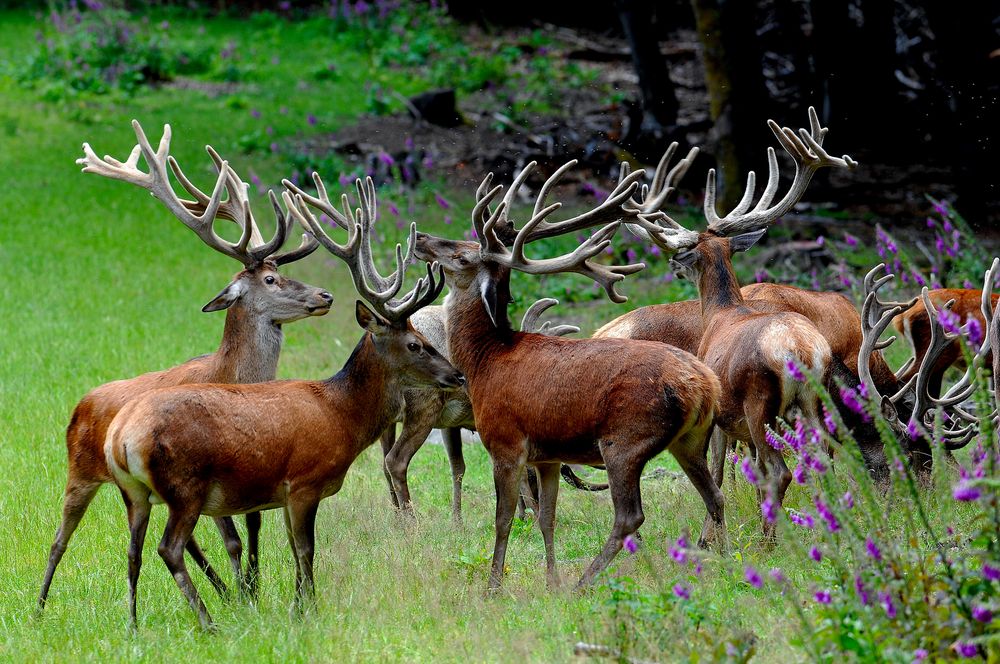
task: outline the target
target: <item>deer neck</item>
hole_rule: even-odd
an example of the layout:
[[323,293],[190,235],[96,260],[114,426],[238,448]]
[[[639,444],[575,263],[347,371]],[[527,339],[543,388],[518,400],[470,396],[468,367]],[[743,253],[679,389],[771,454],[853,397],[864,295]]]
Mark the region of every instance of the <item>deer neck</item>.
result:
[[478,279],[467,289],[452,288],[445,300],[446,328],[449,354],[452,364],[466,375],[471,382],[479,369],[492,353],[513,344],[513,332],[506,312],[510,300],[509,287],[509,272],[494,278],[497,296],[496,325],[490,317],[481,297],[481,284]]
[[699,294],[701,302],[703,321],[706,325],[717,313],[743,305],[744,300],[732,264],[728,257],[724,255],[716,255],[701,272],[699,276]]
[[378,350],[371,334],[365,333],[340,371],[326,381],[327,397],[333,401],[334,408],[344,420],[355,423],[354,442],[357,454],[374,442],[390,423],[395,422],[404,405],[404,388],[398,377],[398,372],[392,370]]
[[280,325],[274,323],[267,315],[255,315],[242,307],[234,305],[228,309],[222,342],[215,356],[215,382],[228,383],[254,383],[274,380],[283,340],[283,333]]

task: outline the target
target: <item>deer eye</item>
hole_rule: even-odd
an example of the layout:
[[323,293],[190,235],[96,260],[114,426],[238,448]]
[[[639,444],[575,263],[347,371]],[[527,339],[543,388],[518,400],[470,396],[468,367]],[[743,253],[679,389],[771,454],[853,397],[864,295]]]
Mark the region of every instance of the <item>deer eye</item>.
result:
[[414,342],[409,342],[407,345],[408,350],[412,352],[416,352],[420,350],[420,346],[418,343]]
[[459,258],[458,256],[458,263],[461,265],[468,265],[469,261],[464,257],[460,256]]
[[273,285],[276,281],[275,277],[271,275],[269,275],[264,278],[264,282],[269,285]]

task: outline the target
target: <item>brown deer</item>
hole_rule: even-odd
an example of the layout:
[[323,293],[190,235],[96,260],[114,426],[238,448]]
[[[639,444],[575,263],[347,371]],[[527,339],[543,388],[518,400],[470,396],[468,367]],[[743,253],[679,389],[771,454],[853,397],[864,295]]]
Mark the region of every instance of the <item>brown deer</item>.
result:
[[[285,192],[286,207],[329,251],[348,265],[357,291],[371,308],[357,302],[356,318],[365,333],[342,369],[326,381],[279,381],[249,385],[197,385],[158,389],[126,405],[110,427],[105,452],[128,508],[131,539],[129,550],[130,613],[133,627],[136,623],[136,586],[141,564],[141,551],[152,503],[166,503],[170,514],[158,551],[205,629],[212,626],[211,619],[185,568],[183,553],[199,515],[227,516],[283,506],[296,566],[296,602],[314,594],[313,564],[316,511],[322,499],[338,492],[352,463],[398,415],[406,388],[420,384],[457,389],[465,380],[408,322],[408,316],[437,297],[444,284],[438,268],[434,264],[407,294],[398,298],[406,267],[398,245],[396,271],[384,278],[370,261],[370,228],[376,214],[375,200],[362,195],[356,217],[346,208],[352,230],[345,245],[337,244],[326,234],[308,204],[330,217],[334,208],[320,186],[321,198],[308,201]],[[370,179],[364,189],[373,192]]]
[[909,377],[897,391],[883,392],[865,368],[867,358],[880,352],[895,341],[895,336],[881,341],[881,336],[900,313],[914,307],[913,299],[907,302],[882,301],[877,291],[895,276],[890,273],[875,277],[886,268],[881,264],[872,269],[864,279],[865,300],[861,311],[864,337],[859,356],[860,374],[871,398],[878,402],[883,416],[893,430],[910,443],[911,464],[921,473],[930,469],[931,453],[926,432],[933,431],[935,414],[939,411],[943,413],[940,435],[946,450],[953,451],[965,447],[979,431],[981,417],[996,418],[996,411],[988,414],[971,412],[965,404],[975,389],[974,372],[992,355],[995,367],[997,354],[990,352],[996,342],[994,310],[990,286],[1000,264],[999,258],[986,273],[984,289],[981,295],[978,319],[992,321],[980,347],[974,350],[972,366],[967,367],[965,375],[940,396],[940,385],[933,382],[937,378],[942,356],[948,356],[959,343],[960,336],[969,334],[969,322],[957,330],[944,328],[940,315],[942,310],[954,310],[958,300],[952,299],[938,304],[933,301],[930,290],[924,287],[919,298],[927,320],[927,345],[922,349],[914,349],[914,354],[903,367]]
[[[900,380],[904,383],[916,375],[929,348],[932,325],[921,297],[910,307],[897,314],[892,321],[892,326],[908,340],[913,352],[914,361],[900,371]],[[928,291],[928,298],[938,310],[948,301],[955,301],[949,310],[962,321],[974,318],[986,329],[986,322],[981,309],[982,291],[973,289],[936,289]],[[955,366],[965,369],[965,361],[957,339],[940,352],[936,363],[928,369],[928,388],[931,394],[940,396],[943,377],[948,368]],[[999,295],[991,295],[991,307],[996,307]],[[987,362],[993,361],[988,357]]]
[[[857,164],[849,157],[833,158],[821,147],[827,130],[821,127],[814,109],[809,109],[810,129],[797,132],[769,121],[769,126],[795,164],[795,175],[787,193],[772,205],[779,183],[779,172],[774,148],[768,148],[769,177],[766,189],[754,206],[755,176],[750,172],[745,193],[735,210],[720,218],[715,207],[715,169],[709,171],[704,207],[708,228],[703,232],[690,231],[660,212],[655,218],[645,208],[635,217],[638,226],[671,257],[676,270],[687,272],[698,285],[704,331],[696,354],[718,375],[723,389],[716,424],[727,437],[751,442],[764,481],[765,493],[780,506],[791,477],[781,453],[766,442],[765,431],[796,406],[806,419],[818,425],[819,398],[807,381],[798,382],[789,375],[800,367],[827,383],[831,369],[831,345],[807,317],[778,307],[748,305],[741,292],[730,260],[734,252],[747,250],[761,238],[768,228],[801,198],[815,171],[824,166],[852,168]],[[765,541],[773,543],[775,532],[773,522],[764,519]]]
[[[218,351],[188,361],[176,367],[102,385],[84,396],[75,409],[67,431],[68,477],[63,503],[63,517],[50,551],[48,565],[38,600],[39,609],[44,607],[52,579],[70,539],[100,486],[113,480],[103,452],[106,429],[120,409],[131,400],[155,388],[190,383],[251,383],[274,379],[283,337],[282,325],[309,316],[323,315],[331,309],[332,297],[327,291],[279,275],[278,267],[307,256],[319,245],[308,236],[297,250],[278,254],[291,225],[274,198],[277,228],[271,241],[263,243],[247,199],[246,184],[209,146],[208,150],[220,174],[210,197],[192,185],[169,154],[171,131],[167,124],[158,149],[154,152],[138,122],[132,122],[139,143],[124,164],[111,157],[99,159],[88,144],[84,144],[83,171],[127,182],[148,190],[211,248],[239,261],[245,268],[202,311],[227,310],[225,328]],[[230,518],[218,522],[238,580],[244,579],[241,568],[242,543]],[[249,566],[245,589],[253,593],[256,587],[258,515],[248,516]],[[218,237],[211,226],[218,216],[240,223],[243,235],[235,245]],[[219,592],[225,594],[225,587],[192,538],[188,550]],[[173,191],[166,171],[168,165],[184,188],[196,198],[192,201],[179,198]],[[138,158],[144,156],[150,172],[139,171]],[[229,198],[221,200],[224,189]]]
[[[614,302],[626,300],[614,290],[616,283],[643,265],[603,266],[590,260],[606,249],[624,214],[620,206],[633,192],[638,173],[627,175],[601,205],[573,218],[553,222],[546,219],[561,205],[545,203],[551,188],[575,162],[560,167],[541,187],[529,219],[517,230],[508,216],[514,199],[536,164],[524,168],[494,210],[489,208],[503,187],[490,188],[492,176],[487,176],[477,192],[472,218],[478,241],[454,241],[418,233],[415,256],[442,264],[450,291],[446,299],[448,346],[454,364],[465,373],[477,428],[492,461],[497,498],[495,546],[488,588],[497,590],[502,582],[506,550],[518,495],[518,481],[526,464],[534,467],[539,477],[540,508],[539,520],[546,551],[546,577],[550,587],[559,584],[554,547],[555,508],[562,462],[606,466],[615,515],[614,526],[603,548],[577,584],[587,585],[615,558],[626,537],[636,533],[644,519],[639,480],[647,461],[665,449],[672,453],[703,498],[708,512],[699,543],[725,542],[723,499],[705,463],[706,446],[719,396],[718,380],[705,365],[686,352],[659,343],[616,339],[573,339],[512,331],[507,315],[511,269],[533,274],[576,272],[601,284]],[[536,240],[575,232],[607,223],[570,254],[548,259],[528,259],[524,252],[525,245]],[[507,248],[499,235],[515,237]]]

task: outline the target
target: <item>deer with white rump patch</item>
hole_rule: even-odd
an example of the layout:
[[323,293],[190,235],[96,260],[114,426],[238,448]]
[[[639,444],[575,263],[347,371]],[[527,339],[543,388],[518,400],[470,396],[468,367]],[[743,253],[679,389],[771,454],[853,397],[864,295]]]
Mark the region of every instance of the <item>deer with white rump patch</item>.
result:
[[[546,549],[546,576],[550,587],[559,584],[554,545],[555,512],[561,462],[606,466],[614,510],[614,525],[603,548],[580,579],[578,586],[590,584],[618,553],[626,537],[635,533],[644,521],[639,480],[647,461],[666,449],[672,453],[703,498],[708,512],[699,543],[724,542],[723,497],[712,479],[705,460],[707,441],[719,397],[718,379],[694,356],[661,343],[613,339],[571,339],[512,331],[506,314],[511,270],[532,274],[579,273],[602,285],[613,302],[626,301],[615,289],[616,283],[643,265],[605,266],[591,260],[607,248],[624,215],[621,205],[634,191],[640,172],[625,177],[601,205],[576,217],[558,221],[548,219],[561,205],[545,203],[551,188],[575,162],[562,166],[542,185],[529,219],[517,230],[509,217],[516,195],[534,168],[534,162],[522,170],[495,210],[490,207],[503,187],[491,187],[492,175],[480,185],[472,218],[478,242],[456,241],[417,234],[416,257],[442,264],[450,291],[446,299],[448,346],[453,362],[466,375],[477,428],[492,461],[496,491],[496,539],[488,588],[495,591],[502,583],[505,555],[518,495],[518,481],[526,464],[534,466],[539,478],[540,508],[539,521]],[[599,225],[605,225],[570,254],[550,259],[528,259],[524,246],[538,239],[578,232]],[[508,248],[499,236],[515,237]]]
[[[465,380],[408,322],[409,315],[436,299],[444,283],[434,264],[407,294],[398,298],[407,265],[397,244],[395,272],[384,278],[371,263],[370,230],[376,214],[374,198],[362,198],[362,207],[354,213],[344,204],[352,228],[346,244],[338,244],[327,235],[308,205],[329,216],[334,208],[321,187],[321,198],[308,202],[284,192],[285,205],[328,251],[348,265],[357,291],[372,308],[357,302],[356,318],[365,333],[341,371],[325,381],[279,381],[249,385],[199,385],[159,389],[129,404],[118,414],[109,431],[105,450],[109,465],[127,503],[131,536],[129,551],[130,612],[133,626],[136,621],[136,588],[141,562],[141,551],[152,503],[165,502],[170,513],[158,551],[205,629],[213,623],[185,568],[183,553],[199,515],[224,516],[282,507],[296,566],[296,602],[314,593],[313,566],[316,513],[321,500],[338,492],[352,463],[398,415],[406,387],[421,385],[456,388]],[[411,246],[416,227],[411,227]]]
[[[831,362],[830,345],[809,319],[797,313],[759,311],[746,304],[730,260],[735,252],[748,250],[763,236],[769,226],[790,210],[803,194],[814,173],[821,167],[855,168],[856,163],[849,157],[833,158],[821,147],[828,129],[822,128],[813,108],[809,109],[810,129],[794,130],[780,127],[772,120],[767,123],[795,164],[795,175],[787,193],[778,202],[771,204],[779,187],[779,171],[774,148],[768,148],[769,175],[767,185],[755,206],[755,174],[749,173],[745,193],[737,207],[724,217],[718,215],[715,205],[716,182],[714,170],[709,170],[704,207],[708,228],[700,233],[686,229],[666,215],[629,202],[636,211],[636,222],[669,257],[677,269],[688,273],[698,286],[704,330],[697,353],[722,381],[722,398],[716,424],[726,436],[751,443],[764,484],[760,500],[772,499],[779,509],[791,477],[781,453],[767,442],[765,432],[795,407],[813,424],[819,425],[819,398],[807,381],[798,382],[791,375],[800,368],[812,373],[825,385],[828,381]],[[775,534],[773,520],[764,519],[765,541],[773,542]]]
[[[191,383],[250,383],[274,380],[283,338],[282,325],[304,318],[328,313],[333,297],[326,291],[279,275],[278,267],[306,257],[319,246],[314,239],[305,236],[299,249],[278,254],[292,224],[271,194],[278,225],[270,242],[263,242],[248,201],[247,185],[211,147],[207,147],[219,175],[212,194],[207,195],[192,184],[169,153],[171,130],[167,124],[158,148],[154,151],[138,122],[132,121],[138,143],[124,164],[109,156],[99,159],[88,144],[84,144],[83,171],[134,184],[147,190],[211,248],[240,262],[245,267],[202,311],[228,310],[219,351],[192,359],[176,367],[102,385],[89,393],[77,404],[67,431],[68,477],[63,503],[63,517],[49,554],[48,566],[38,600],[39,609],[44,607],[56,569],[77,526],[100,487],[113,479],[104,457],[105,434],[116,413],[130,401],[154,388]],[[230,518],[216,520],[242,590],[256,593],[257,537],[260,526],[260,515],[247,515],[249,568],[244,578],[241,567],[242,543]],[[187,549],[221,595],[226,593],[226,586],[192,539]],[[218,237],[212,227],[217,218],[229,219],[241,225],[242,236],[235,245]],[[194,200],[179,199],[170,184],[167,167]],[[147,162],[148,173],[137,168],[140,155]]]

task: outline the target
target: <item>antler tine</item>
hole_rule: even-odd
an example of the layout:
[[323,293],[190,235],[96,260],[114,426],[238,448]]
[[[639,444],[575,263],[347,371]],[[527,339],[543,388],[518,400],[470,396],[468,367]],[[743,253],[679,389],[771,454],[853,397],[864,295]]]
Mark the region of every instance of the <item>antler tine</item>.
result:
[[558,304],[558,300],[551,298],[542,298],[531,305],[523,316],[520,327],[521,332],[544,334],[551,336],[563,336],[580,332],[580,327],[572,325],[563,325],[553,326],[549,320],[539,324],[542,313],[553,306]]
[[282,179],[282,185],[294,195],[302,198],[304,202],[320,211],[339,227],[350,232],[354,226],[354,221],[350,214],[344,214],[333,204],[329,198],[325,185],[317,172],[313,172],[312,177],[318,196],[313,196],[304,191],[296,184],[287,179]]
[[769,175],[768,184],[757,205],[748,212],[749,202],[753,196],[754,180],[748,176],[748,185],[740,205],[724,217],[719,217],[715,208],[716,186],[714,171],[710,171],[706,188],[705,213],[711,231],[720,235],[729,235],[755,230],[772,224],[791,209],[801,198],[816,171],[823,167],[856,168],[857,162],[847,155],[839,158],[832,157],[822,146],[828,129],[821,126],[814,107],[808,109],[810,129],[800,129],[797,133],[788,127],[782,128],[772,120],[767,121],[769,126],[783,148],[794,161],[795,171],[791,185],[782,199],[772,206],[771,202],[777,190],[779,174],[773,148],[768,149]]
[[492,172],[484,179],[477,191],[477,200],[472,213],[472,218],[475,232],[480,244],[482,253],[503,253],[504,245],[496,235],[494,228],[501,219],[505,220],[506,203],[502,200],[495,210],[491,211],[489,205],[503,189],[502,184],[489,188],[492,181]]
[[[193,231],[210,247],[249,266],[251,261],[246,252],[240,249],[246,247],[253,229],[250,225],[243,224],[243,236],[236,244],[225,241],[214,232],[213,224],[223,205],[223,190],[227,190],[231,198],[239,196],[238,188],[234,187],[228,162],[223,160],[217,164],[219,173],[211,195],[205,196],[201,191],[201,199],[193,202],[179,198],[170,184],[167,165],[171,138],[170,125],[164,125],[164,130],[158,148],[154,151],[139,122],[133,119],[132,124],[138,142],[124,163],[110,156],[100,160],[88,144],[84,144],[85,156],[76,162],[84,166],[83,171],[131,183],[148,191],[163,204],[172,214]],[[141,155],[146,161],[149,171],[144,172],[138,169],[138,160]],[[181,184],[190,183],[185,177]]]
[[[306,204],[312,203],[301,194],[285,190],[281,195],[289,212],[298,222],[313,238],[333,255],[349,264],[357,260],[360,245],[361,233],[360,225],[356,224],[349,229],[348,241],[343,245],[337,243],[326,233],[319,221]],[[317,206],[322,212],[324,207]]]

